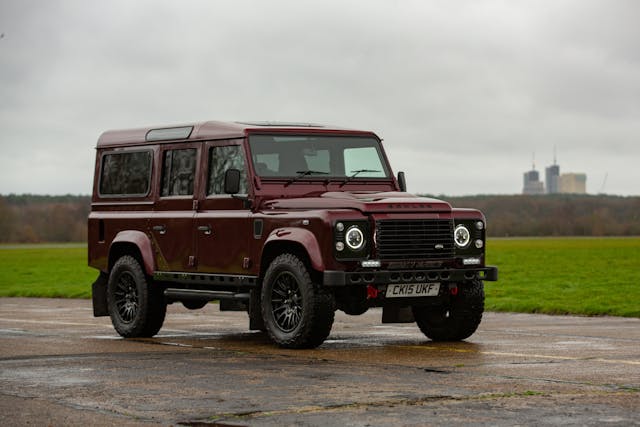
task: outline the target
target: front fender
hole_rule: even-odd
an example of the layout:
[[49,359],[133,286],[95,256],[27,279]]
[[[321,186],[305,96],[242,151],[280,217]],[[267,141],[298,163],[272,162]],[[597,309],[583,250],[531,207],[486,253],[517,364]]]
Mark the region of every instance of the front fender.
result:
[[305,229],[289,227],[284,228],[279,228],[271,232],[267,238],[264,247],[266,248],[270,243],[279,242],[298,244],[302,245],[308,254],[312,267],[318,271],[324,271],[325,266],[319,244],[314,234],[310,231]]
[[144,269],[148,275],[152,275],[155,271],[155,262],[153,249],[149,238],[144,232],[133,230],[126,230],[118,233],[113,240],[110,247],[109,256],[111,260],[113,254],[124,255],[119,252],[125,248],[133,245],[138,249]]

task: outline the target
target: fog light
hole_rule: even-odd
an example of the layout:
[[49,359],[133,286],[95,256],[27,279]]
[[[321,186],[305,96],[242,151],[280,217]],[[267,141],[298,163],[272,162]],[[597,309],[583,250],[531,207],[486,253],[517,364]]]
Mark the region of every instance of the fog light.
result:
[[476,229],[478,230],[482,230],[484,227],[484,223],[481,221],[477,221],[476,224]]
[[364,260],[362,261],[361,262],[361,266],[364,267],[372,268],[376,268],[381,266],[381,261],[379,260]]
[[344,249],[344,243],[342,242],[336,242],[336,243],[335,247],[337,251],[343,251]]
[[483,247],[484,246],[484,242],[481,240],[479,239],[475,241],[475,247],[479,249]]
[[340,232],[344,231],[344,224],[340,222],[336,224],[336,229],[339,233]]
[[481,262],[480,258],[466,258],[464,259],[463,260],[463,265],[480,265],[481,263]]

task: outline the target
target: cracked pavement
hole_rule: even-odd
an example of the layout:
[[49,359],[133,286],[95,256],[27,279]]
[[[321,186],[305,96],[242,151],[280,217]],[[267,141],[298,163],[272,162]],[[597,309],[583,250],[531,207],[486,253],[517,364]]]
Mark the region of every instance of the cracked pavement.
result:
[[271,345],[263,334],[248,331],[248,318],[244,312],[220,312],[214,303],[201,310],[190,311],[178,304],[171,305],[161,334],[151,339],[120,339],[107,318],[93,318],[90,300],[1,298],[0,303],[0,425],[44,424],[49,425],[188,425],[192,426],[371,425],[612,425],[640,425],[640,319],[601,317],[597,318],[495,313],[486,313],[478,331],[464,343],[434,343],[425,338],[415,325],[381,325],[381,311],[373,310],[355,318],[338,311],[330,338],[315,350],[284,350]]

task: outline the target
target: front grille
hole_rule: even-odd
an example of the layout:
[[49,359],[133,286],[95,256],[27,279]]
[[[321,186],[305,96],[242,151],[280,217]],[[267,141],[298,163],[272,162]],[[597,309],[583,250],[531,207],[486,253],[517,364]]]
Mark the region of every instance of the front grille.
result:
[[412,260],[450,258],[454,256],[453,235],[453,220],[426,219],[424,220],[376,220],[376,245],[380,260]]

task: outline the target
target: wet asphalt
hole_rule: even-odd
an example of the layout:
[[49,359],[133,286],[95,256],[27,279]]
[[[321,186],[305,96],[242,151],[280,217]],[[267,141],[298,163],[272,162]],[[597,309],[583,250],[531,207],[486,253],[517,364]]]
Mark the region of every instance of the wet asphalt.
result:
[[425,338],[415,325],[381,325],[381,311],[373,310],[355,318],[338,312],[330,338],[316,350],[285,350],[272,346],[263,334],[249,331],[245,312],[220,312],[214,303],[201,310],[190,311],[178,304],[171,305],[163,328],[155,339],[119,339],[108,318],[93,318],[90,300],[0,298],[0,425],[50,425],[54,426],[95,425],[280,426],[285,425],[340,426],[417,425],[508,425],[619,426],[640,425],[640,319],[486,313],[478,332],[463,343],[434,343]]

